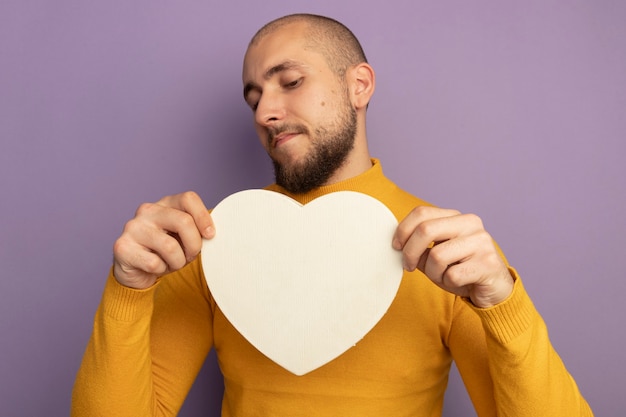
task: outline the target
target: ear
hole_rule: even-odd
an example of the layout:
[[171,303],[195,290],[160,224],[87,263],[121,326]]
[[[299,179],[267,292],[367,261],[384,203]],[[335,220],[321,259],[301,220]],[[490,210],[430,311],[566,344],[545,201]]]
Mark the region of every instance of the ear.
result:
[[375,89],[375,73],[372,67],[366,63],[361,63],[349,69],[349,80],[351,88],[350,91],[353,104],[356,110],[362,109],[366,109]]

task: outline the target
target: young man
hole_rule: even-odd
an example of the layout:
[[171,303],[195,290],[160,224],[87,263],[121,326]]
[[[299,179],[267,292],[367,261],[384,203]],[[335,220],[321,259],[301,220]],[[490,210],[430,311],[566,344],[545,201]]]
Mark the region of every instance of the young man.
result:
[[357,345],[329,363],[305,375],[294,376],[257,351],[232,327],[212,298],[198,260],[202,238],[211,238],[219,231],[199,197],[192,192],[166,197],[156,203],[142,205],[114,246],[115,261],[97,314],[94,330],[77,378],[72,405],[73,416],[122,415],[137,416],[176,415],[209,350],[215,347],[225,383],[222,416],[440,416],[450,363],[455,359],[479,416],[591,416],[591,411],[549,341],[547,331],[514,270],[508,266],[478,217],[435,207],[404,192],[384,176],[379,162],[369,155],[365,126],[366,110],[375,88],[375,77],[356,38],[344,26],[328,18],[309,15],[292,15],[273,21],[259,31],[249,45],[243,65],[244,98],[254,113],[257,134],[275,166],[276,183],[267,188],[287,195],[304,204],[332,191],[349,190],[368,194],[383,202],[400,221],[392,245],[403,254],[404,274],[397,296],[385,316]]

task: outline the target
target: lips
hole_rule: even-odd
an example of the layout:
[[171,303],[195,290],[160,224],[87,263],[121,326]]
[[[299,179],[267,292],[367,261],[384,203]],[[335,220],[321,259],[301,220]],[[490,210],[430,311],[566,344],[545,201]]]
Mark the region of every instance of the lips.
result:
[[308,129],[303,125],[296,123],[287,123],[285,124],[272,126],[268,128],[268,144],[270,148],[274,149],[287,142],[299,135],[308,133]]
[[282,133],[275,137],[271,138],[271,145],[274,149],[275,148],[295,137],[299,135],[299,133],[295,132],[291,133]]

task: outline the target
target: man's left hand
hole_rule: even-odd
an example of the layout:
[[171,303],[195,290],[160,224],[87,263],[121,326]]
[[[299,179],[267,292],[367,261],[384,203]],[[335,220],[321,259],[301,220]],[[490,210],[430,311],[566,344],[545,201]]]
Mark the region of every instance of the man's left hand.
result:
[[476,307],[483,308],[491,307],[505,300],[512,293],[514,281],[492,238],[486,231],[480,218],[472,214],[462,214],[455,210],[424,206],[414,208],[400,223],[393,238],[393,248],[403,251],[403,268],[408,271],[419,269],[432,281],[445,290],[463,297],[469,298]]

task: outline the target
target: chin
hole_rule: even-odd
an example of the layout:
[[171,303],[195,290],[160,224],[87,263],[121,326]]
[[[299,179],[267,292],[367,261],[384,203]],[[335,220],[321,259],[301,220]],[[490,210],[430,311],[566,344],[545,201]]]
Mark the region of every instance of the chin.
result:
[[279,151],[269,155],[275,164],[276,163],[288,169],[291,169],[296,166],[302,164],[306,161],[307,157],[307,152],[285,152]]

